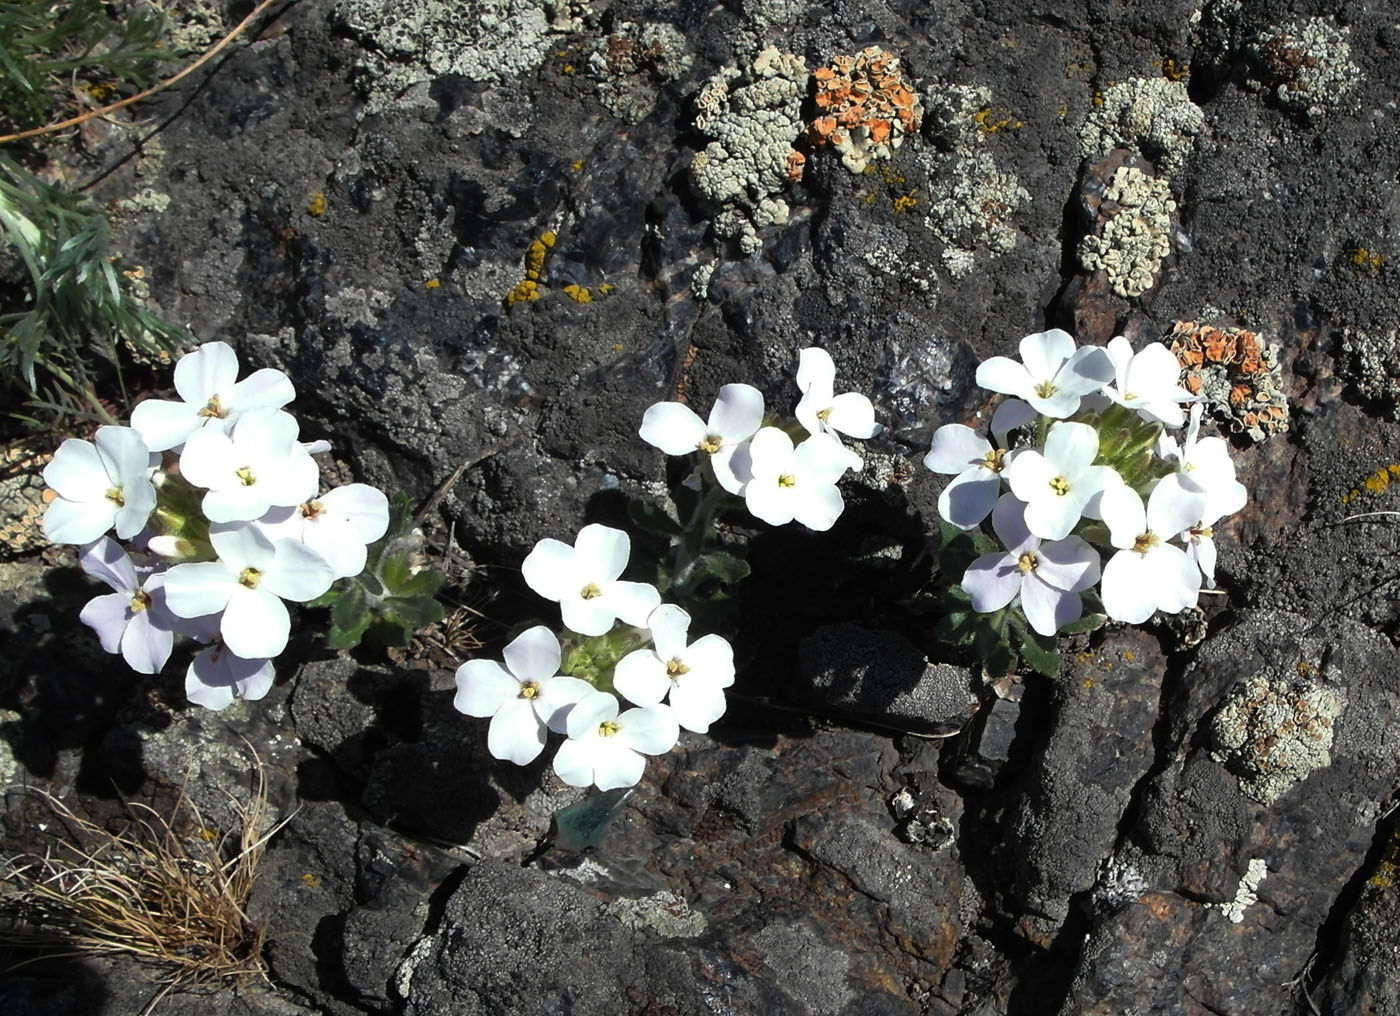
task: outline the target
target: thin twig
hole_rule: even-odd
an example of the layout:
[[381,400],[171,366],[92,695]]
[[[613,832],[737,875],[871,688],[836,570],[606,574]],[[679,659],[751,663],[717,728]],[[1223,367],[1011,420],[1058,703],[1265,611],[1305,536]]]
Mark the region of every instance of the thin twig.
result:
[[248,16],[200,57],[174,75],[137,94],[103,107],[85,112],[61,122],[0,137],[1,144],[60,131],[106,115],[147,98],[177,83],[206,63],[221,51],[249,26],[253,21],[278,0],[262,0]]

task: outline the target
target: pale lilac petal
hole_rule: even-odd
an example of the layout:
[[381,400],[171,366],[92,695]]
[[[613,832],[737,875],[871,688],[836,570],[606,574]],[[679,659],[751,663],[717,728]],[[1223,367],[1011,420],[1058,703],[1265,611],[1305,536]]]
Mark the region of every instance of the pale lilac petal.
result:
[[630,709],[620,715],[617,720],[620,730],[617,738],[635,751],[648,755],[658,755],[668,751],[675,746],[679,737],[678,721],[671,709],[662,705],[649,705],[642,707]]
[[1068,592],[1077,593],[1090,588],[1098,582],[1101,574],[1100,557],[1097,551],[1079,536],[1071,536],[1066,539],[1042,543],[1037,550],[1038,565],[1035,572],[1037,579],[1053,587]]
[[732,646],[727,640],[717,634],[711,634],[702,637],[685,650],[684,661],[693,674],[702,674],[707,681],[713,681],[717,687],[723,688],[732,685],[735,679],[735,667]]
[[819,410],[831,404],[834,392],[835,366],[831,356],[825,350],[818,347],[806,347],[799,352],[799,363],[796,374],[796,383],[803,396],[804,402],[809,400]]
[[279,597],[296,602],[307,602],[320,596],[328,590],[335,576],[332,568],[313,548],[291,540],[282,540],[275,543],[276,554],[273,562],[262,574],[260,587]]
[[763,396],[758,389],[750,385],[736,383],[725,385],[721,388],[708,420],[708,431],[721,437],[727,445],[749,439],[760,427],[764,412]]
[[1012,491],[1020,500],[1030,503],[1043,497],[1050,487],[1051,482],[1060,474],[1058,469],[1039,452],[1032,449],[1027,449],[1019,453],[1007,466],[1003,473]]
[[1087,469],[1097,455],[1099,443],[1098,435],[1094,428],[1086,424],[1067,422],[1060,422],[1051,426],[1045,442],[1044,457],[1058,469],[1062,475],[1075,476]]
[[748,441],[735,445],[725,446],[710,456],[709,460],[717,482],[728,493],[738,496],[743,496],[747,484],[752,478],[750,447]]
[[239,588],[236,573],[223,561],[179,564],[165,573],[165,587],[167,604],[174,614],[183,618],[195,618],[218,613],[224,609],[235,589]]
[[1066,538],[1080,520],[1085,500],[1083,496],[1052,496],[1040,497],[1027,503],[1024,516],[1026,526],[1037,536],[1045,540],[1058,540]]
[[538,718],[530,701],[522,698],[513,698],[502,705],[492,718],[489,725],[487,746],[493,757],[520,765],[528,764],[538,757],[543,749],[546,739],[546,727]]
[[727,706],[726,698],[721,686],[709,679],[691,680],[688,675],[671,689],[669,703],[676,721],[682,728],[698,733],[707,733],[710,725],[723,715]]
[[803,489],[793,504],[793,518],[811,530],[821,532],[829,530],[844,511],[844,502],[837,488],[832,484]]
[[556,773],[566,784],[576,787],[585,787],[591,785],[593,780],[592,738],[586,743],[575,740],[567,740],[559,746],[553,760],[553,768]]
[[101,500],[113,485],[113,478],[109,476],[105,463],[92,443],[73,438],[63,441],[42,473],[45,483],[61,497],[74,502],[87,502]]
[[197,654],[187,671],[185,686],[187,698],[190,702],[216,711],[225,708],[238,698],[254,701],[263,698],[275,681],[275,669],[270,659],[245,659],[237,656],[221,644]]
[[229,408],[240,413],[262,408],[280,409],[295,398],[295,389],[287,375],[279,369],[262,368],[227,389]]
[[643,440],[670,456],[684,455],[696,451],[707,436],[705,424],[688,406],[675,402],[660,402],[652,405],[645,411],[639,433]]
[[297,506],[315,497],[319,488],[319,467],[313,458],[299,445],[294,445],[286,455],[259,461],[256,467],[258,478],[255,488],[260,490],[269,506]]
[[1072,336],[1060,329],[1051,329],[1044,332],[1027,335],[1020,340],[1019,349],[1022,361],[1031,378],[1039,381],[1052,379],[1060,369],[1076,352],[1075,342]]
[[1009,554],[1015,557],[1028,550],[1034,550],[1039,543],[1039,538],[1033,534],[1026,524],[1025,515],[1027,505],[1013,494],[1005,494],[998,499],[992,512],[992,527],[998,538]]
[[963,530],[971,530],[980,524],[993,509],[1001,490],[1000,475],[979,466],[974,466],[953,479],[940,494],[938,504],[940,516],[951,524]]
[[[1118,391],[1109,393],[1120,398],[1129,391],[1129,378],[1128,371],[1134,355],[1130,341],[1125,337],[1120,335],[1111,339],[1104,349],[1114,366],[1114,381]],[[1175,376],[1179,374],[1179,366],[1176,372]]]
[[492,660],[475,659],[463,663],[455,672],[456,691],[453,704],[456,710],[468,716],[479,717],[493,716],[505,703],[518,697],[522,685],[502,665]]
[[546,599],[560,601],[577,596],[588,580],[583,577],[577,554],[574,548],[556,539],[546,538],[539,541],[522,563],[522,576],[532,590]]
[[237,377],[238,363],[236,355],[231,347],[224,342],[216,341],[203,344],[196,350],[184,356],[177,362],[174,372],[174,385],[183,400],[199,409],[204,407],[212,397],[226,392],[234,386]]
[[561,660],[561,649],[557,636],[545,625],[537,625],[521,633],[504,648],[503,655],[507,668],[518,680],[525,681],[545,682],[558,674]]
[[122,547],[108,537],[102,537],[80,548],[78,562],[85,573],[106,583],[110,588],[129,597],[141,586],[133,563]]
[[113,522],[117,537],[130,540],[143,530],[158,500],[154,486],[143,474],[128,478],[122,488],[122,494],[125,504],[116,511]]
[[626,623],[635,627],[645,627],[648,618],[660,603],[660,595],[654,586],[639,582],[621,581],[608,584],[597,602],[603,603],[611,614]]
[[989,429],[1001,447],[1008,447],[1007,435],[1013,430],[1025,427],[1035,419],[1037,414],[1034,408],[1021,399],[1012,398],[1003,401],[993,414]]
[[1215,572],[1217,557],[1217,550],[1213,539],[1208,537],[1201,537],[1192,541],[1189,550],[1194,552],[1194,559],[1203,574],[1206,587],[1215,588]]
[[1178,546],[1163,543],[1151,548],[1144,557],[1145,568],[1151,585],[1157,590],[1157,608],[1170,613],[1176,613],[1188,606],[1193,606],[1197,603],[1202,582],[1202,573],[1198,566]]
[[173,646],[173,631],[161,623],[162,619],[149,608],[133,615],[121,639],[121,652],[128,665],[137,673],[154,674],[161,670],[170,656]]
[[100,537],[113,527],[117,506],[103,498],[81,503],[58,497],[49,504],[42,521],[42,531],[50,542],[61,544],[87,544]]
[[619,710],[619,704],[616,696],[604,692],[594,691],[576,703],[566,722],[566,733],[570,739],[576,740],[590,734],[595,734],[600,724],[617,720]]
[[1075,352],[1064,365],[1053,380],[1057,388],[1081,396],[1097,391],[1114,380],[1115,372],[1113,363],[1106,351],[1100,347],[1083,347]]
[[1125,621],[1129,624],[1140,624],[1149,618],[1157,608],[1157,590],[1151,588],[1151,582],[1142,565],[1143,556],[1134,550],[1119,550],[1103,567],[1103,577],[1099,586],[1099,595],[1102,599],[1104,611],[1115,621]]
[[220,631],[223,641],[234,654],[245,659],[270,658],[277,656],[285,649],[290,630],[289,614],[281,599],[272,593],[261,589],[250,589],[236,584],[224,610]]
[[971,428],[961,424],[948,424],[941,427],[934,433],[929,451],[923,459],[925,467],[936,473],[951,474],[962,474],[971,466],[981,466],[993,449],[991,444]]
[[231,569],[240,571],[246,567],[252,567],[264,572],[271,568],[276,556],[276,545],[265,537],[255,526],[249,523],[211,524],[209,536],[210,541],[220,559]]
[[624,531],[599,524],[591,524],[584,527],[578,534],[574,545],[580,565],[595,582],[611,582],[617,579],[626,567],[630,554],[630,539]]
[[131,595],[119,593],[100,595],[89,601],[80,612],[79,620],[90,627],[97,635],[104,651],[115,654],[119,651],[123,635],[130,620]]
[[1057,589],[1041,581],[1034,574],[1022,585],[1020,606],[1033,630],[1042,636],[1053,637],[1062,626],[1078,619],[1082,613],[1082,604],[1078,594]]
[[144,478],[150,461],[150,451],[138,433],[130,427],[104,426],[97,429],[94,440],[97,451],[106,464],[113,480],[124,487],[138,477]]
[[387,496],[379,489],[363,483],[353,483],[333,489],[318,499],[327,513],[345,520],[354,530],[359,540],[365,544],[373,543],[385,534],[389,520],[389,509]]
[[131,426],[138,431],[149,449],[156,452],[171,449],[184,442],[202,425],[203,419],[197,414],[202,405],[155,399],[147,399],[133,408],[131,415]]
[[549,729],[557,733],[566,733],[568,716],[574,705],[588,695],[592,694],[596,689],[586,681],[572,677],[560,675],[543,682],[534,703],[536,713]]
[[691,616],[682,608],[673,604],[661,604],[655,608],[646,623],[658,656],[667,659],[681,656],[686,651],[688,630],[691,623]]
[[202,512],[211,522],[220,523],[250,522],[265,514],[272,504],[267,495],[266,489],[261,483],[248,486],[230,486],[220,490],[208,490],[201,503]]
[[274,512],[285,510],[275,508],[256,522],[260,530],[275,542],[280,539],[299,540],[318,554],[331,567],[334,578],[357,577],[364,569],[367,558],[367,546],[349,520],[326,514],[311,519],[302,519],[300,510],[296,508],[288,509],[293,513],[286,523],[267,522]]
[[599,743],[594,746],[592,782],[602,791],[637,785],[645,769],[645,758],[622,743],[620,736],[610,739],[599,739]]
[[660,703],[671,689],[672,684],[667,672],[666,662],[651,649],[641,649],[628,654],[618,661],[614,670],[613,683],[615,690],[629,701],[637,705],[648,705]]
[[872,437],[877,429],[873,406],[869,398],[860,393],[848,392],[837,396],[830,403],[830,413],[826,421],[828,427],[853,438],[864,439]]
[[975,377],[976,384],[980,387],[992,391],[1029,399],[1036,383],[1025,366],[1007,357],[995,356],[983,362],[978,366]]
[[961,587],[971,600],[974,609],[983,613],[999,610],[1011,602],[1020,591],[1024,575],[1018,567],[1017,558],[1007,554],[989,554],[977,558],[967,569],[961,581]]

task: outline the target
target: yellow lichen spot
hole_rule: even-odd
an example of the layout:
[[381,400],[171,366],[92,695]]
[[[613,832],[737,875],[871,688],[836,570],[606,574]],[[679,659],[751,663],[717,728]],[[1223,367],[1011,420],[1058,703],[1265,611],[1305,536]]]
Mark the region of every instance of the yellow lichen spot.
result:
[[1018,129],[1024,125],[1008,110],[986,107],[973,114],[973,120],[984,134],[991,135],[1005,129]]
[[892,203],[893,211],[897,213],[902,213],[910,211],[917,206],[917,198],[912,190],[909,194],[901,195],[895,197]]
[[571,170],[577,173],[583,168],[584,162],[582,159],[577,159],[571,165]]
[[1096,679],[1091,675],[1084,677],[1081,681],[1081,687],[1086,690],[1092,690],[1097,684]]
[[215,841],[219,838],[219,832],[215,829],[207,827],[201,827],[198,832],[200,839],[207,843],[211,843]]
[[1122,653],[1122,659],[1127,662],[1133,662],[1135,659],[1135,652],[1131,650],[1127,650]]
[[440,280],[433,278],[424,282],[423,287],[426,290],[434,290],[440,287]]
[[1377,274],[1386,267],[1387,259],[1381,252],[1357,245],[1346,252],[1346,256],[1356,271],[1365,274]]
[[1092,100],[1092,104],[1096,107],[1102,107],[1104,103],[1104,94],[1102,91],[1096,90],[1093,95]]
[[604,282],[597,287],[597,292],[601,295],[605,296],[610,294],[616,289],[611,283]]
[[504,298],[504,305],[508,308],[519,302],[538,300],[540,293],[538,285],[534,280],[526,279],[517,284]]
[[307,213],[314,217],[318,217],[324,214],[327,206],[327,200],[324,192],[319,191],[311,196],[306,207]]
[[117,91],[117,83],[109,81],[90,83],[82,86],[82,90],[98,103],[106,103]]
[[1161,67],[1164,77],[1173,82],[1180,82],[1189,77],[1189,63],[1172,58],[1168,58],[1162,61]]
[[619,352],[623,351],[624,347],[623,343],[614,343],[612,348],[614,352]]
[[1062,119],[1067,117],[1069,112],[1069,108],[1068,104],[1061,104],[1055,110],[1056,116]]
[[561,68],[561,73],[566,74],[571,74],[574,72],[574,68],[572,64],[564,64]]
[[309,872],[303,874],[300,880],[303,885],[308,888],[315,889],[321,887],[321,880],[314,874]]
[[577,303],[584,304],[592,303],[592,296],[589,290],[576,284],[570,284],[563,287],[563,292]]

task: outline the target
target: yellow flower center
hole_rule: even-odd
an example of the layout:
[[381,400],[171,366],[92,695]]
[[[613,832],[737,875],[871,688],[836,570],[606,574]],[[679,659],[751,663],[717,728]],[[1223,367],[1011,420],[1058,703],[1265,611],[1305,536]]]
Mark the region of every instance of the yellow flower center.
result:
[[219,396],[216,395],[209,399],[205,406],[196,413],[200,417],[212,419],[223,419],[227,417],[227,412],[222,406]]
[[778,477],[778,486],[784,488],[793,488],[796,484],[796,478],[791,474],[783,474]]
[[1155,546],[1159,545],[1161,541],[1154,532],[1149,531],[1140,535],[1136,538],[1132,549],[1140,554],[1144,554]]
[[132,597],[130,603],[130,608],[133,614],[141,613],[148,608],[151,602],[151,597],[143,591],[138,590]]
[[1063,476],[1057,476],[1050,481],[1049,485],[1053,492],[1060,496],[1066,496],[1070,491],[1070,484],[1067,478]]
[[1025,551],[1017,558],[1017,569],[1024,575],[1029,574],[1037,568],[1038,564],[1037,556],[1032,551]]
[[819,411],[816,414],[818,420],[823,423],[827,423],[834,407],[827,407]]
[[125,501],[123,493],[120,488],[111,488],[106,491],[104,497],[118,507],[125,507]]
[[238,579],[239,584],[250,589],[256,589],[260,585],[261,573],[258,569],[251,567],[247,567],[241,572]]
[[1213,539],[1213,527],[1202,525],[1191,529],[1190,533],[1193,540],[1198,541],[1202,539]]
[[1001,473],[1004,467],[1004,462],[1005,450],[1001,449],[992,449],[985,454],[982,459],[980,464],[985,468],[995,473]]
[[1039,398],[1048,399],[1055,395],[1058,389],[1050,380],[1040,382],[1035,388],[1034,391]]
[[599,724],[598,729],[599,736],[604,737],[611,737],[616,735],[621,729],[617,723],[612,721],[604,721]]
[[697,449],[709,455],[717,453],[722,448],[722,441],[720,437],[713,435],[708,435],[697,444]]
[[300,506],[300,511],[303,518],[310,519],[316,518],[325,512],[323,504],[319,501],[314,499],[305,503]]
[[238,478],[243,486],[248,487],[253,486],[257,481],[256,477],[250,467],[245,466],[240,468],[235,471]]
[[585,600],[590,600],[598,597],[602,595],[602,591],[596,583],[590,582],[580,591],[581,598]]
[[531,681],[522,682],[518,697],[527,700],[534,700],[540,693],[541,689],[539,683]]
[[680,676],[688,673],[690,668],[677,658],[673,658],[666,663],[666,670],[668,677],[674,680]]

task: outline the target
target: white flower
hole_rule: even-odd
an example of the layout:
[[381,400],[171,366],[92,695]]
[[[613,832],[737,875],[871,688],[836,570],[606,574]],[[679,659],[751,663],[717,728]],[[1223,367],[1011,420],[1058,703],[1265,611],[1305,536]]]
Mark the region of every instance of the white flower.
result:
[[1020,342],[1021,364],[1006,357],[992,357],[978,366],[975,382],[985,389],[1019,397],[1045,416],[1062,420],[1077,411],[1083,396],[1099,390],[1114,378],[1113,362],[1101,347],[1086,347],[1076,350],[1073,338],[1061,329],[1027,335]]
[[43,479],[58,495],[47,509],[41,524],[46,537],[54,543],[89,544],[115,526],[118,538],[127,539],[139,534],[156,504],[156,490],[150,478],[150,452],[138,433],[128,427],[105,426],[98,429],[92,443],[76,439],[65,439],[43,471]]
[[389,518],[388,500],[382,491],[365,484],[355,483],[336,488],[296,507],[274,508],[258,520],[258,525],[270,539],[287,538],[295,539],[309,546],[330,564],[337,579],[359,575],[365,566],[367,545],[381,538],[387,529]]
[[845,508],[836,484],[850,464],[850,453],[837,439],[825,434],[813,435],[794,448],[791,438],[784,431],[766,426],[755,434],[749,445],[748,454],[751,477],[744,494],[748,511],[770,525],[783,525],[795,519],[810,529],[821,531],[829,530]]
[[1141,413],[1144,417],[1172,428],[1180,427],[1183,421],[1181,403],[1196,401],[1197,397],[1177,383],[1182,369],[1175,356],[1160,342],[1148,344],[1135,354],[1128,339],[1118,335],[1107,344],[1107,352],[1114,365],[1116,386],[1103,388],[1103,393],[1118,404]]
[[873,406],[865,395],[852,392],[834,395],[835,365],[827,351],[816,347],[808,347],[800,351],[796,382],[803,394],[795,410],[795,416],[811,434],[838,432],[860,440],[872,437],[877,429]]
[[615,695],[594,691],[573,705],[566,720],[568,739],[560,746],[553,763],[556,772],[568,785],[581,787],[593,784],[604,790],[636,785],[645,768],[645,756],[665,753],[675,745],[679,736],[678,723],[671,709],[663,704],[630,709],[619,714],[619,702]]
[[532,590],[545,598],[559,602],[564,625],[576,633],[591,636],[605,634],[617,619],[637,627],[645,627],[647,618],[660,602],[659,592],[650,584],[618,580],[630,556],[630,540],[625,532],[598,524],[590,524],[580,531],[573,547],[551,538],[541,539],[522,563],[523,577]]
[[490,660],[470,660],[456,670],[454,708],[469,716],[492,718],[488,730],[488,747],[493,757],[525,765],[536,759],[544,747],[547,729],[564,733],[563,720],[572,705],[595,690],[587,681],[557,674],[562,654],[556,635],[542,624],[525,631],[504,648],[505,667]]
[[179,445],[198,429],[205,426],[227,432],[242,412],[254,409],[279,409],[294,399],[295,392],[289,379],[282,371],[269,368],[258,370],[242,381],[237,381],[238,361],[233,349],[224,342],[210,342],[181,358],[174,370],[174,386],[183,401],[147,400],[133,408],[130,424],[143,435],[152,451],[162,451]]
[[219,556],[218,561],[178,564],[166,573],[167,603],[174,614],[188,619],[222,612],[219,630],[223,641],[234,654],[247,660],[276,657],[286,646],[291,623],[283,598],[304,603],[324,593],[332,581],[332,568],[313,550],[293,540],[270,541],[251,524],[216,525],[210,526],[210,541]]
[[116,592],[99,596],[88,602],[80,613],[80,620],[96,632],[105,652],[121,654],[129,666],[138,673],[153,674],[159,672],[170,656],[177,619],[165,604],[164,574],[151,574],[142,582],[131,560],[118,544],[104,536],[80,550],[79,562],[84,571],[108,584]]
[[924,466],[937,473],[956,474],[940,494],[938,506],[941,517],[959,529],[970,530],[980,524],[992,510],[1000,493],[1003,473],[1009,462],[1008,453],[997,448],[970,428],[961,424],[949,424],[941,427],[934,433],[929,453],[923,459]]
[[1092,465],[1098,451],[1098,434],[1090,425],[1059,421],[1050,427],[1043,454],[1031,449],[1019,450],[1006,471],[1009,486],[1019,499],[1026,502],[1025,522],[1030,531],[1043,539],[1058,540],[1067,536],[1077,523],[1093,499],[1107,487],[1122,484],[1121,478],[1111,467]]
[[717,481],[729,493],[742,495],[745,478],[737,474],[730,463],[734,454],[760,427],[764,411],[762,393],[748,384],[727,384],[721,388],[707,422],[703,422],[689,407],[677,402],[658,402],[646,409],[639,433],[642,438],[668,455],[683,455],[698,451],[708,456]]
[[230,434],[208,427],[189,436],[180,457],[181,474],[193,485],[208,489],[201,506],[210,522],[254,521],[274,506],[293,507],[316,495],[320,472],[314,460],[297,441],[299,427],[293,416],[280,410],[258,409],[243,413]]
[[192,703],[217,711],[226,708],[239,698],[254,701],[262,699],[274,684],[275,672],[271,659],[246,659],[236,655],[221,641],[197,654],[187,669],[185,687],[187,699]]
[[724,689],[734,683],[735,671],[732,646],[720,636],[711,633],[687,645],[690,615],[680,607],[662,603],[647,621],[654,647],[635,651],[620,659],[615,668],[613,682],[615,689],[636,705],[654,705],[669,697],[669,702],[680,727],[702,734],[724,713],[726,706]]
[[1175,613],[1197,602],[1202,579],[1201,572],[1183,549],[1167,542],[1200,518],[1205,502],[1203,495],[1186,489],[1175,474],[1158,481],[1145,508],[1139,494],[1122,483],[1105,490],[1100,504],[1103,521],[1109,527],[1111,544],[1120,550],[1103,566],[1101,594],[1106,613],[1115,620],[1140,624],[1158,610]]
[[1198,402],[1191,407],[1189,424],[1180,448],[1168,448],[1164,457],[1175,457],[1178,461],[1178,473],[1185,487],[1204,494],[1208,500],[1204,516],[1212,522],[1241,510],[1247,501],[1247,490],[1236,478],[1235,466],[1229,454],[1227,442],[1221,437],[1198,438],[1203,408]]

